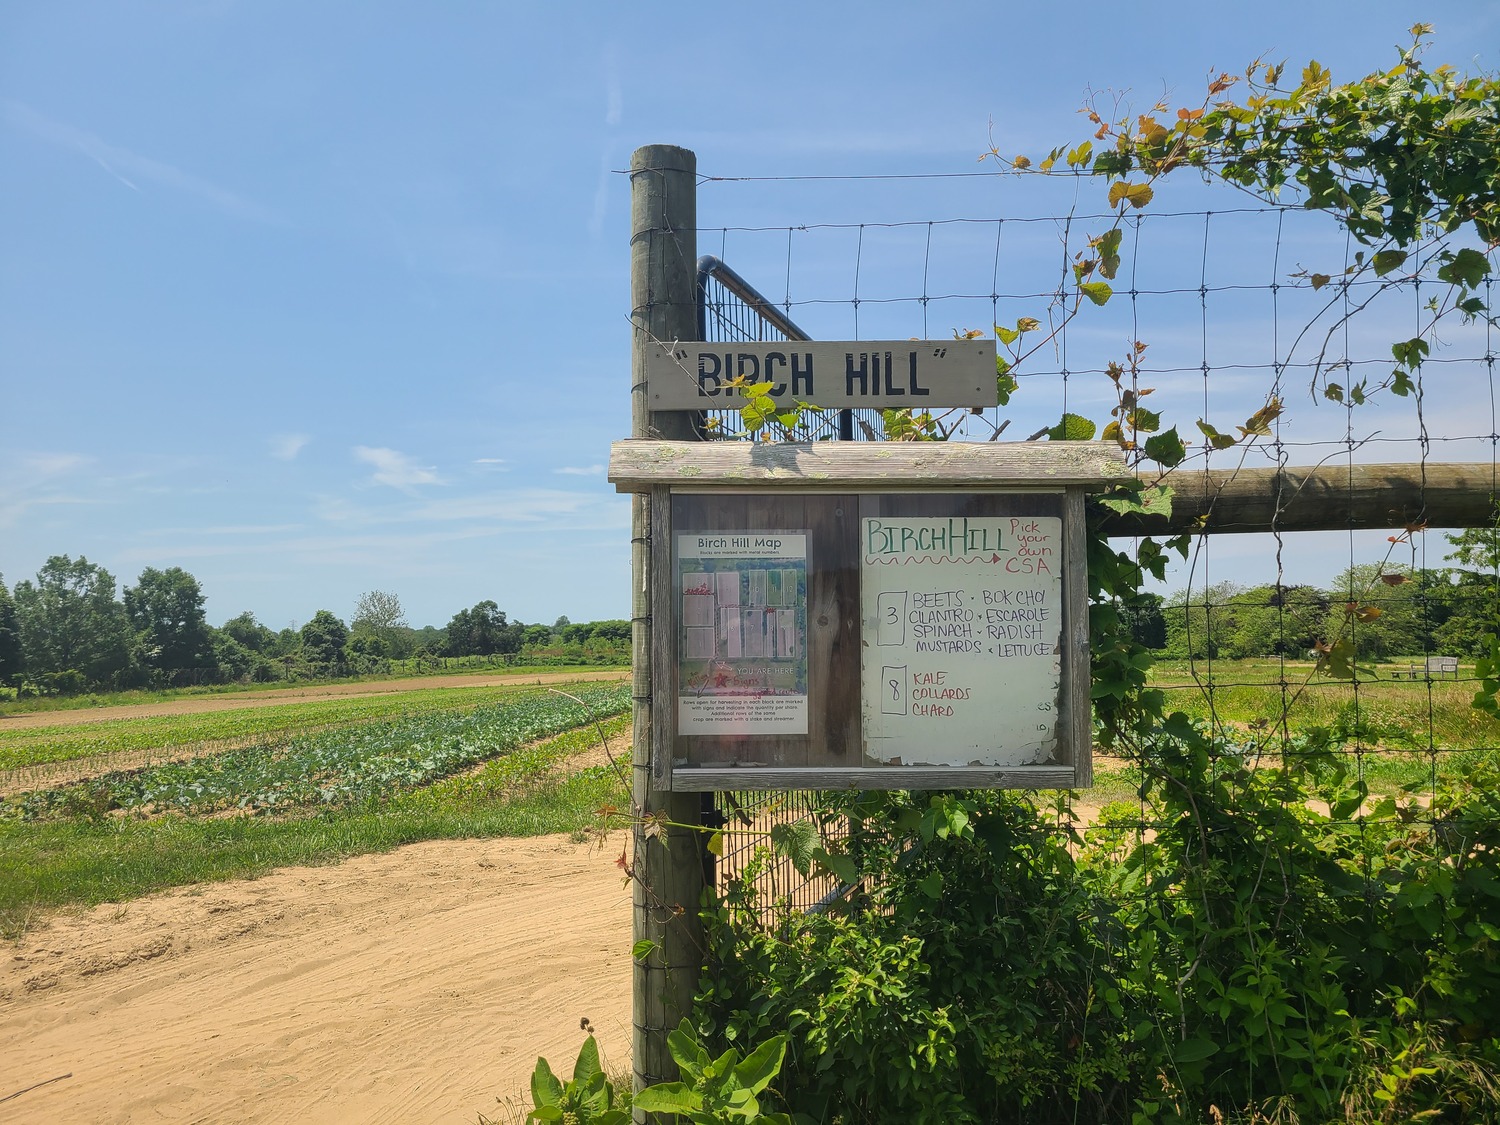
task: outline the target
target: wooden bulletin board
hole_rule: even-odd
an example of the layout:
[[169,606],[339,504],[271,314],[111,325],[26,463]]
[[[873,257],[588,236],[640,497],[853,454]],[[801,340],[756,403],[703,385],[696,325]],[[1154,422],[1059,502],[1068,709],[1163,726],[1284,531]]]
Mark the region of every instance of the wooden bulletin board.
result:
[[[994,464],[971,481],[945,489],[920,472],[909,482],[859,466],[856,456],[819,449],[817,459],[834,458],[832,474],[783,483],[768,464],[758,468],[771,482],[745,484],[744,465],[703,479],[669,459],[675,484],[612,463],[611,479],[621,486],[649,487],[652,499],[652,776],[657,788],[684,790],[768,788],[1072,788],[1090,784],[1086,581],[1081,469],[1058,473],[1056,453],[1039,457],[1055,470],[1004,486],[990,478],[1015,475]],[[615,459],[622,461],[676,443],[618,442]],[[1118,475],[1117,461],[1105,456],[1086,478]]]

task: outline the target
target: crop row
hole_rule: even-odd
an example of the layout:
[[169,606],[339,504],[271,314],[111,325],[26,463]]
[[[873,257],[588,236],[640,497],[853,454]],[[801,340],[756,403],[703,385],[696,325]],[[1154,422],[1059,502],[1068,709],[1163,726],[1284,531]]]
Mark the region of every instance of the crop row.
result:
[[318,728],[358,725],[440,713],[465,711],[480,703],[501,702],[529,689],[510,684],[481,688],[468,687],[407,691],[378,696],[336,697],[289,704],[270,704],[215,711],[30,727],[7,731],[0,725],[0,771],[122,752],[156,750],[169,753],[175,749],[213,744],[271,741]]
[[584,705],[557,693],[534,690],[465,714],[437,713],[321,731],[288,739],[263,741],[209,757],[108,774],[80,784],[0,800],[0,815],[28,819],[77,814],[101,815],[116,810],[152,812],[176,811],[199,815],[230,809],[267,811],[309,806],[344,806],[371,802],[420,786],[538,739],[626,710],[630,704],[628,684],[576,685],[570,690]]

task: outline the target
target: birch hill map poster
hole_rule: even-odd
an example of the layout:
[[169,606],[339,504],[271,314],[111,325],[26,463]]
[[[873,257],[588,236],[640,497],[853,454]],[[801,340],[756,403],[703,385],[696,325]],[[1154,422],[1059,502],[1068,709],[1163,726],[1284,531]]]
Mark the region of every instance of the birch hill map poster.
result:
[[676,535],[676,588],[679,598],[678,735],[806,735],[808,728],[806,532],[711,531]]

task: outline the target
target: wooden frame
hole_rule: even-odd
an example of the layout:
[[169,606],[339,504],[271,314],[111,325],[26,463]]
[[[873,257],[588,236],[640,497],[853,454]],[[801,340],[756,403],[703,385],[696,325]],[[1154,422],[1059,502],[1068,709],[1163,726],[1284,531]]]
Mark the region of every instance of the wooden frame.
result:
[[[1087,595],[1083,492],[1127,475],[1117,450],[1100,445],[821,444],[769,446],[634,441],[615,443],[609,476],[619,489],[651,494],[653,563],[650,579],[652,604],[667,611],[652,629],[652,722],[651,785],[658,790],[885,788],[1076,788],[1091,784]],[[1039,765],[889,765],[868,763],[861,723],[860,682],[861,638],[858,533],[861,518],[873,513],[943,517],[965,513],[990,520],[1029,512],[1061,521],[1063,555],[1055,761]],[[679,608],[681,604],[674,535],[776,532],[807,536],[805,601],[808,723],[803,734],[678,734]]]

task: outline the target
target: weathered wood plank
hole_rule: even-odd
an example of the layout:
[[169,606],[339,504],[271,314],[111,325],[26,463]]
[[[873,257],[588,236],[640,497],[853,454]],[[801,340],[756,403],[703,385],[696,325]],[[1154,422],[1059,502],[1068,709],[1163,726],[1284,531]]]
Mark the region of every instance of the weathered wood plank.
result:
[[723,487],[768,485],[833,489],[876,488],[969,489],[1012,485],[1029,488],[1070,485],[1101,486],[1129,478],[1122,451],[1112,444],[1093,442],[962,443],[958,442],[825,442],[818,443],[690,442],[630,440],[612,444],[608,478],[622,492],[638,492],[656,485]]
[[[685,439],[693,434],[693,415],[652,411],[645,392],[645,353],[652,340],[685,338],[695,333],[696,159],[692,151],[658,144],[639,149],[632,155],[631,322],[633,327],[631,377],[632,437]],[[662,953],[633,963],[633,1068],[636,1088],[661,1079],[676,1078],[677,1071],[666,1045],[666,1031],[691,1011],[704,941],[697,909],[703,885],[702,865],[683,857],[683,841],[648,837],[640,820],[633,831],[634,888],[633,939],[653,941]],[[653,636],[653,582],[652,503],[643,495],[633,505],[632,529],[634,658],[638,660],[632,755],[632,802],[638,814],[662,814],[676,824],[696,825],[700,807],[695,795],[673,795],[654,788],[650,771],[653,744],[656,740],[654,707],[648,702],[659,639]],[[662,903],[684,905],[680,912],[662,908]],[[671,836],[694,832],[673,826]]]
[[1094,515],[1099,527],[1111,536],[1174,534],[1178,532],[1239,533],[1401,528],[1418,523],[1447,528],[1491,526],[1500,485],[1493,463],[1398,463],[1174,472],[1168,480],[1174,492],[1170,517],[1145,517],[1101,511]]
[[990,407],[997,403],[995,340],[897,341],[783,341],[657,342],[646,352],[648,401],[653,411],[740,409],[747,401],[733,384],[736,379],[771,384],[770,395],[782,409],[799,401],[815,403],[824,409]]
[[921,790],[980,788],[1037,789],[1070,789],[1076,785],[1073,767],[1052,766],[984,767],[950,767],[828,768],[786,769],[748,766],[740,768],[679,768],[674,770],[674,789],[679,792],[729,790],[831,790],[847,788]]
[[1082,493],[1071,489],[1066,497],[1064,532],[1066,566],[1064,571],[1065,631],[1061,726],[1067,733],[1068,759],[1074,770],[1073,787],[1084,788],[1092,785],[1092,718],[1089,689],[1091,681],[1089,641],[1085,514]]
[[642,587],[649,583],[650,591],[645,610],[650,624],[650,644],[646,691],[636,699],[649,697],[652,720],[650,735],[650,782],[657,790],[671,790],[671,754],[676,700],[674,608],[670,564],[672,553],[670,538],[671,497],[665,487],[654,489],[650,495],[650,537],[647,552],[648,568],[636,571],[636,580]]
[[807,610],[810,700],[814,709],[807,763],[811,765],[848,766],[862,761],[858,699],[861,641],[859,616],[858,529],[858,497],[851,495],[809,497],[807,503],[810,530]]

